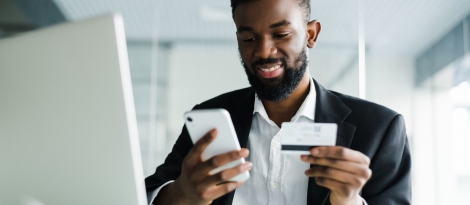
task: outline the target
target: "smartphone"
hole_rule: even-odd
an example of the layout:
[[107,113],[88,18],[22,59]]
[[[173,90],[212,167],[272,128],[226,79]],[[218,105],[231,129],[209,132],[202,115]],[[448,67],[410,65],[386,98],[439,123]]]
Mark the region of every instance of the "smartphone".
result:
[[[224,109],[202,109],[200,110],[195,110],[187,112],[184,115],[186,127],[194,144],[212,129],[216,128],[218,132],[217,136],[205,149],[202,154],[202,160],[207,160],[214,156],[232,151],[241,150],[238,140],[229,112]],[[215,174],[223,170],[231,168],[245,162],[244,158],[242,158],[228,163],[222,166],[210,171],[210,174]],[[246,181],[250,176],[248,171],[246,171],[228,180],[229,181]]]

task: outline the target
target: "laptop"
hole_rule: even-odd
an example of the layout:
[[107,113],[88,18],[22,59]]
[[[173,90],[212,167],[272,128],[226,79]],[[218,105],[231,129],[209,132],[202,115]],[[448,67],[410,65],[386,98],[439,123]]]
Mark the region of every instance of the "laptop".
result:
[[0,40],[0,205],[20,205],[109,204],[143,205],[147,204],[131,82],[122,16],[113,14],[79,22],[66,23]]

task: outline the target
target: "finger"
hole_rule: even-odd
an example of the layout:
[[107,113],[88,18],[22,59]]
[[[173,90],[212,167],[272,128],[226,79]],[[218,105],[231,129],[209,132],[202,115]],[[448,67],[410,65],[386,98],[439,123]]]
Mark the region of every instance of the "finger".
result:
[[367,182],[368,178],[343,171],[338,169],[322,166],[317,166],[309,169],[305,171],[305,174],[310,177],[321,177],[335,180],[344,183],[352,185],[355,187],[361,187]]
[[333,168],[348,172],[354,174],[362,176],[366,178],[370,178],[371,174],[372,174],[370,169],[369,169],[367,165],[354,162],[348,161],[332,158],[324,158],[314,157],[310,155],[302,155],[301,158],[304,161],[311,164],[319,165]]
[[322,146],[324,147],[320,147],[312,148],[310,151],[311,155],[317,157],[321,157],[339,159],[370,165],[370,160],[367,156],[360,152],[343,147],[339,146]]
[[315,181],[319,186],[321,186],[325,187],[338,194],[342,196],[346,196],[347,197],[351,196],[357,192],[358,192],[357,188],[355,188],[349,185],[338,181],[333,179],[322,177],[317,177],[316,176]]
[[222,196],[234,190],[244,184],[245,181],[241,182],[228,182],[217,186],[213,186],[208,189],[203,195],[203,198],[208,201],[213,200]]
[[232,168],[224,170],[218,173],[213,175],[209,175],[205,178],[201,184],[201,187],[210,187],[214,185],[220,184],[224,184],[221,182],[227,182],[227,181],[243,172],[251,170],[252,166],[252,162],[246,162]]
[[194,168],[201,171],[201,173],[206,173],[216,168],[224,165],[228,163],[239,159],[248,157],[249,153],[249,150],[245,148],[240,149],[242,150],[238,150],[218,155],[215,156],[207,160],[202,163],[199,164]]
[[192,152],[191,156],[196,157],[198,157],[199,160],[202,153],[211,142],[215,139],[217,135],[217,131],[216,129],[212,129],[207,133],[200,139],[196,142],[194,146],[192,147],[190,152]]

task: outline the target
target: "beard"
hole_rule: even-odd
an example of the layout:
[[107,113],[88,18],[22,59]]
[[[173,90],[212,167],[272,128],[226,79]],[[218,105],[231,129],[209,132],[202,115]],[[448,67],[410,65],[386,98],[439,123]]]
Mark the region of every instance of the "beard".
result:
[[[305,47],[299,56],[299,57],[294,63],[290,64],[286,58],[282,57],[277,59],[271,58],[265,59],[261,59],[253,63],[250,67],[254,69],[252,73],[247,66],[240,57],[240,59],[248,78],[248,80],[251,86],[255,91],[257,95],[260,100],[266,100],[275,102],[279,102],[289,97],[290,94],[296,89],[303,77],[305,73],[307,66],[308,62],[307,58],[306,49]],[[261,78],[256,70],[255,71],[257,65],[267,64],[272,63],[278,63],[281,62],[284,69],[284,74],[281,80],[272,79],[268,79],[269,85],[266,84],[261,81]],[[298,68],[294,67],[299,64]]]

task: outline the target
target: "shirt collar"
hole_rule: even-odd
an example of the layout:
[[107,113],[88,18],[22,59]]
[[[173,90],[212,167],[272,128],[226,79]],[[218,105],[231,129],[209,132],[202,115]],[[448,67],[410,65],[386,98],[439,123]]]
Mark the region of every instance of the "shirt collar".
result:
[[[315,85],[312,78],[309,75],[310,83],[310,88],[309,92],[304,101],[297,112],[291,120],[291,122],[293,122],[297,120],[299,116],[303,116],[311,120],[314,120],[316,99],[316,94]],[[258,113],[265,119],[269,119],[269,118],[262,102],[255,93],[255,98],[253,114]]]

